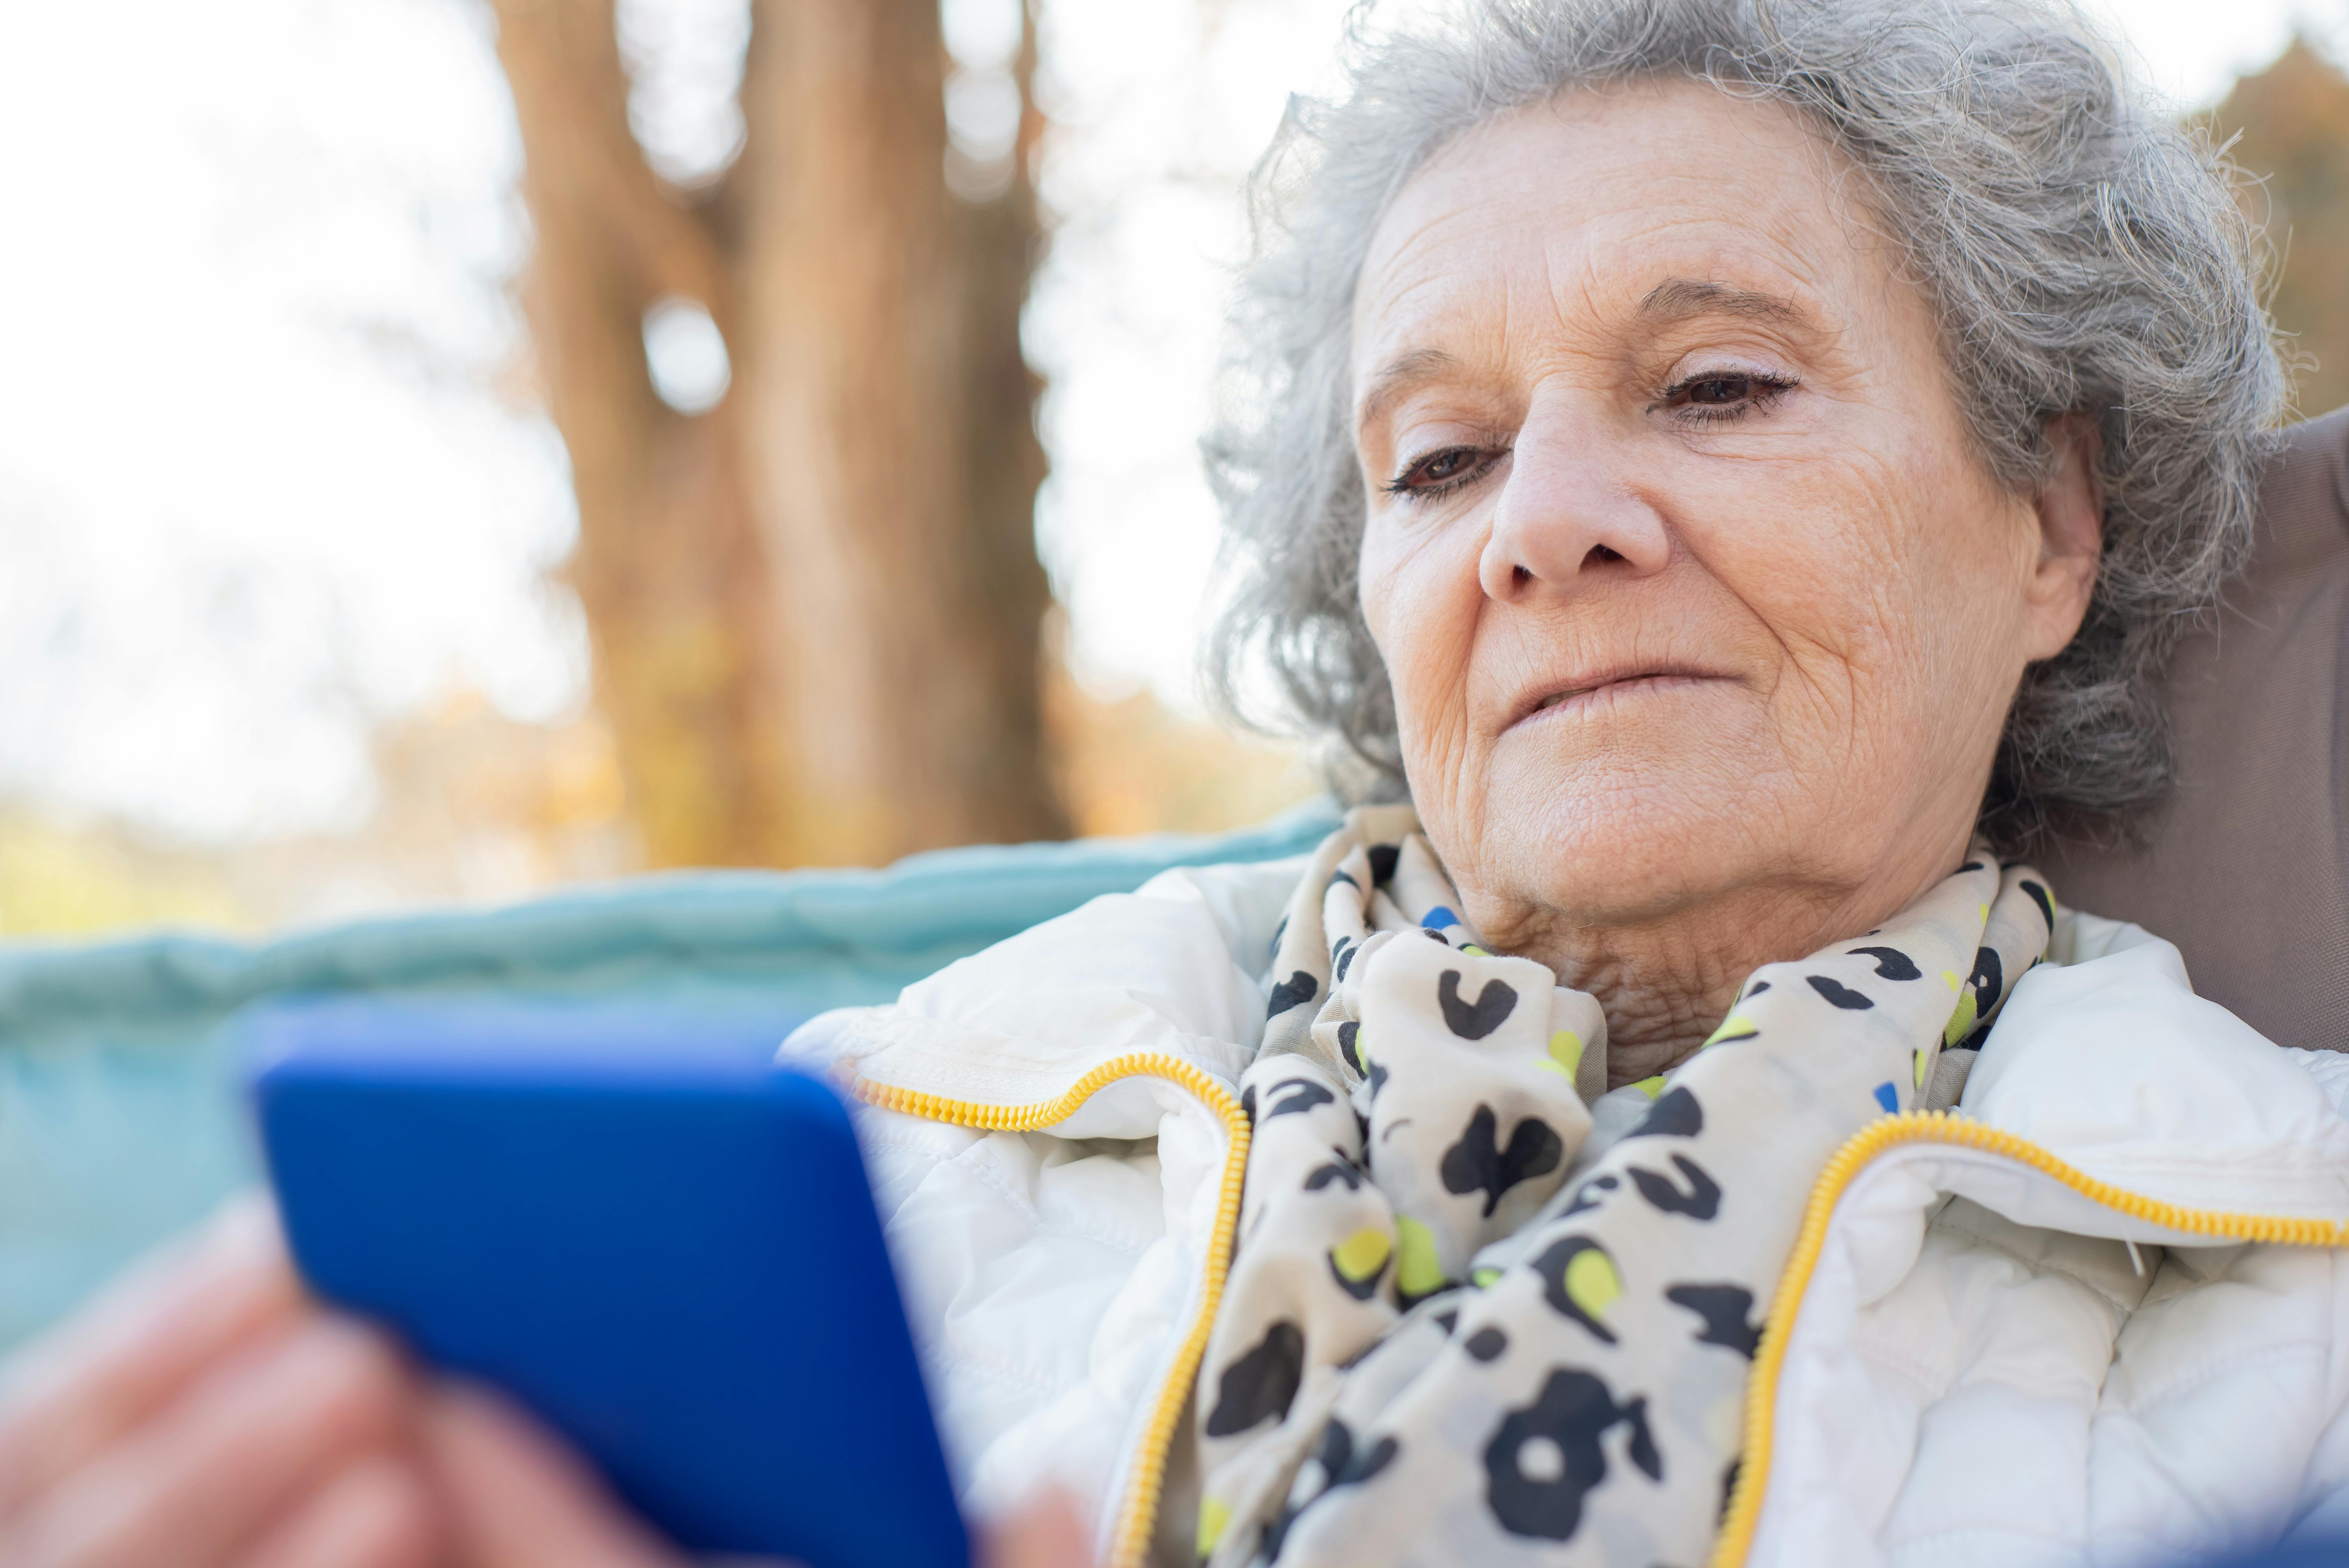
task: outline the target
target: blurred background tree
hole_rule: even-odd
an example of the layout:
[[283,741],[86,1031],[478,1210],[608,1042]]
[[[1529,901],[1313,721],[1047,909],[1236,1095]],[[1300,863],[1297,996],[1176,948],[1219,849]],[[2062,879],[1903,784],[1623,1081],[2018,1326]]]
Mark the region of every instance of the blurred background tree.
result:
[[[566,576],[585,606],[594,653],[595,702],[612,728],[632,810],[650,864],[880,863],[923,847],[1062,836],[1068,826],[1045,755],[1040,638],[1048,593],[1031,521],[1044,460],[1018,326],[1039,235],[1028,160],[1040,121],[1027,99],[1034,53],[1026,17],[994,110],[1018,122],[999,168],[950,169],[945,93],[948,67],[936,0],[756,0],[740,91],[745,142],[729,168],[697,189],[663,179],[634,136],[613,0],[496,0],[499,49],[519,119],[535,248],[524,292],[543,396],[569,449],[581,528]],[[724,368],[697,387],[661,387],[647,352],[662,332],[716,335],[703,352]]]
[[2280,326],[2294,335],[2299,412],[2308,417],[2349,404],[2349,76],[2298,33],[2268,68],[2241,77],[2207,119],[2212,134],[2220,142],[2234,139],[2233,157],[2261,182],[2244,195],[2254,216],[2264,219],[2278,256],[2271,307]]

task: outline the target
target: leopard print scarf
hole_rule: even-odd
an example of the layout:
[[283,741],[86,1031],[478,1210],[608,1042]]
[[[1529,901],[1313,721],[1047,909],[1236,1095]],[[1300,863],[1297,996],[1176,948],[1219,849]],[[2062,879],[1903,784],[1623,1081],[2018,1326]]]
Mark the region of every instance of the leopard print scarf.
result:
[[1533,961],[1489,954],[1464,922],[1456,895],[1407,807],[1358,810],[1315,855],[1276,942],[1270,1014],[1260,1055],[1240,1081],[1254,1132],[1237,1251],[1199,1378],[1200,1555],[1215,1568],[1282,1564],[1689,1563],[1703,1556],[1737,1467],[1745,1376],[1814,1178],[1839,1145],[1873,1117],[1951,1099],[2008,986],[2045,953],[2054,908],[2036,872],[1979,854],[1877,933],[1755,972],[1706,1047],[1673,1072],[1606,1094],[1606,1020],[1598,1004]]

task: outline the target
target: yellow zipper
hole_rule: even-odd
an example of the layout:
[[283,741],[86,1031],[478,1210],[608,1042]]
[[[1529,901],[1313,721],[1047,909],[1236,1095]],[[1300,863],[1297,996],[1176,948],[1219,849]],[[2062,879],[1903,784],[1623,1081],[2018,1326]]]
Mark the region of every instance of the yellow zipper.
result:
[[1237,1100],[1221,1083],[1188,1061],[1155,1052],[1114,1058],[1091,1070],[1061,1095],[1049,1101],[1017,1107],[983,1105],[859,1079],[852,1086],[858,1098],[880,1108],[934,1120],[995,1130],[1034,1130],[1062,1121],[1107,1084],[1130,1077],[1151,1076],[1172,1081],[1206,1105],[1221,1119],[1229,1140],[1215,1224],[1208,1242],[1199,1307],[1183,1339],[1169,1375],[1155,1397],[1132,1471],[1133,1477],[1104,1568],[1141,1568],[1153,1536],[1174,1430],[1216,1318],[1227,1273],[1239,1212],[1250,1138],[1248,1121]]
[[2315,1246],[2349,1244],[2349,1226],[2339,1222],[2183,1208],[2132,1193],[2085,1175],[2037,1145],[1951,1111],[1921,1110],[1880,1118],[1849,1139],[1827,1163],[1812,1189],[1799,1235],[1765,1321],[1746,1393],[1744,1451],[1728,1509],[1711,1559],[1713,1568],[1742,1568],[1753,1543],[1773,1457],[1775,1396],[1788,1337],[1824,1243],[1831,1216],[1844,1191],[1867,1164],[1896,1145],[1920,1142],[1948,1144],[2006,1156],[2055,1180],[2097,1203],[2168,1229],[2220,1239]]

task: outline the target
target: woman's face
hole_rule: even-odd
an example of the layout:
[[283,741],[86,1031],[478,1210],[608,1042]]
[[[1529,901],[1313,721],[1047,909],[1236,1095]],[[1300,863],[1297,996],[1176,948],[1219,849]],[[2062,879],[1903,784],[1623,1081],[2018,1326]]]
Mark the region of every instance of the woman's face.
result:
[[2056,654],[2076,631],[2093,581],[2098,531],[2092,439],[2059,425],[2057,477],[2039,497],[2009,494],[1976,455],[1941,356],[1930,304],[1875,232],[1848,168],[1789,112],[1680,82],[1567,95],[1464,137],[1411,180],[1378,228],[1358,289],[1353,343],[1358,451],[1370,500],[1360,566],[1362,607],[1392,677],[1409,781],[1424,824],[1489,939],[1523,944],[1546,923],[1582,928],[1658,923],[1739,890],[1824,903],[1878,919],[1961,856],[2024,664]]

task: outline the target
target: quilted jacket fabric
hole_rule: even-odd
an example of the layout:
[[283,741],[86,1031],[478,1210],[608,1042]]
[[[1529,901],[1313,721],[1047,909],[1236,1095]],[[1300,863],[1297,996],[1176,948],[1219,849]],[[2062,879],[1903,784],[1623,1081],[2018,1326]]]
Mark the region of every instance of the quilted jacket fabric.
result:
[[[2283,1049],[2192,991],[2177,949],[2137,928],[2065,911],[2048,963],[2017,984],[1948,1129],[1922,1126],[1826,1173],[1795,1172],[1826,1217],[1792,1297],[1781,1296],[1747,1400],[1754,1503],[1728,1544],[1753,1564],[2143,1563],[2257,1545],[2301,1530],[2349,1526],[2349,1309],[2337,1222],[2349,1216],[2349,1056]],[[968,1501],[984,1512],[1054,1480],[1089,1502],[1112,1560],[1187,1562],[1196,1500],[1180,1413],[1220,1281],[1221,1206],[1234,1195],[1231,1091],[1263,1028],[1266,952],[1299,861],[1178,871],[1039,926],[911,986],[896,1005],[826,1013],[792,1037],[786,1055],[823,1062],[879,1108],[863,1119],[879,1196]],[[986,1131],[957,1121],[1019,1120],[1031,1130]]]

